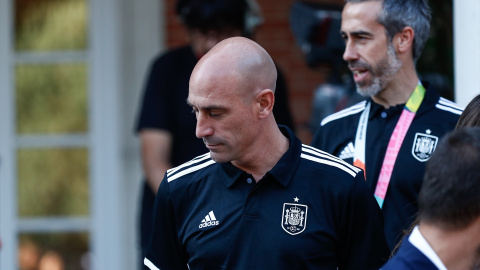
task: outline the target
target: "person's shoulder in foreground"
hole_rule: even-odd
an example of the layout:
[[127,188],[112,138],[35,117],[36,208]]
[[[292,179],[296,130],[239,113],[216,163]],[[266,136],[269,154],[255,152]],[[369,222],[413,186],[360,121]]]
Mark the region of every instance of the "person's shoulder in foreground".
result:
[[168,171],[156,197],[154,216],[154,229],[145,260],[147,269],[188,269],[230,269],[377,269],[385,260],[389,253],[383,233],[380,210],[365,184],[362,171],[332,156],[311,147],[302,145],[288,128],[277,126],[272,111],[274,100],[276,69],[267,52],[253,41],[240,37],[227,39],[219,43],[200,60],[191,75],[188,101],[197,117],[196,137],[202,138],[210,153],[199,157],[190,162]]
[[[409,236],[404,238],[400,247],[393,257],[382,269],[386,270],[405,269],[438,269],[442,270],[451,269],[480,269],[480,258],[479,254],[480,238],[480,199],[478,195],[480,191],[480,166],[480,127],[461,124],[459,128],[442,138],[435,152],[427,163],[424,178],[418,200],[419,205],[418,222]],[[472,119],[480,116],[475,114]]]
[[[408,236],[402,242],[400,247],[398,251],[380,270],[415,270],[419,269],[424,270],[438,270],[439,268],[418,248],[411,241]],[[417,230],[414,234],[410,235],[411,239],[418,242],[425,240],[419,235]]]

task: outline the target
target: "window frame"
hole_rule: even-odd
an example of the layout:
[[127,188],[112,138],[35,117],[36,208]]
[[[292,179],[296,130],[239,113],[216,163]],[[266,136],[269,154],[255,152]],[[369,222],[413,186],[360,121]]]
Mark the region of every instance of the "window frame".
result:
[[[0,38],[9,42],[0,42],[0,55],[7,56],[0,66],[0,78],[3,83],[0,87],[0,128],[0,179],[0,235],[2,242],[2,249],[0,253],[0,269],[18,269],[17,255],[18,245],[18,236],[22,233],[53,233],[88,232],[90,239],[90,252],[93,254],[91,264],[92,269],[122,269],[125,264],[122,260],[124,252],[122,243],[121,198],[121,186],[119,182],[121,169],[119,136],[117,131],[119,124],[118,98],[121,81],[119,63],[121,59],[119,36],[119,4],[113,0],[87,0],[89,21],[87,37],[88,41],[86,51],[18,52],[14,50],[13,0],[0,0]],[[52,63],[73,62],[84,62],[88,69],[87,82],[88,131],[82,134],[20,135],[16,133],[15,98],[15,68],[17,64]],[[41,148],[86,147],[89,153],[89,166],[90,212],[88,217],[57,217],[19,218],[17,211],[17,149]]]

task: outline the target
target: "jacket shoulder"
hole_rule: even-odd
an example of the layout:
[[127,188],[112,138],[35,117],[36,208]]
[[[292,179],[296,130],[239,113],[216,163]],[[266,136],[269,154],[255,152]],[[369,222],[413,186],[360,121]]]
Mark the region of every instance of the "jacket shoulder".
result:
[[442,97],[440,97],[435,105],[435,108],[439,110],[443,111],[456,117],[459,117],[462,113],[464,108],[460,106],[452,101],[449,100]]
[[203,173],[209,169],[213,165],[217,163],[211,158],[210,153],[206,153],[178,166],[171,169],[167,170],[166,175],[166,179],[170,185],[174,183],[178,185],[182,183],[179,183],[185,181],[195,175]]
[[306,145],[302,145],[301,158],[309,161],[313,162],[314,166],[318,166],[318,168],[322,168],[331,172],[335,174],[340,173],[344,173],[348,174],[353,178],[357,176],[362,170],[346,162],[339,158],[328,153],[311,146]]
[[358,103],[340,111],[330,115],[326,117],[321,121],[320,125],[323,126],[333,121],[346,118],[350,116],[355,115],[361,113],[365,108],[367,103],[368,102],[364,100],[364,101]]

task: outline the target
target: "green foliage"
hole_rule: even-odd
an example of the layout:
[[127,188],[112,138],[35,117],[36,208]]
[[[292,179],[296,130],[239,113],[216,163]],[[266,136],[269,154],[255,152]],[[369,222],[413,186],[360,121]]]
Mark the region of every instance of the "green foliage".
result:
[[16,0],[16,6],[15,45],[16,51],[34,51],[57,50],[74,50],[85,49],[87,46],[87,7],[85,0],[66,0],[62,1],[52,0],[31,1],[25,0]]
[[18,194],[20,199],[18,211],[19,216],[24,217],[47,216],[89,216],[89,210],[88,157],[88,151],[84,149],[23,149],[18,151]]
[[[21,135],[67,135],[73,133],[88,134],[88,62],[74,63],[62,60],[60,54],[50,54],[56,62],[40,63],[23,62],[15,67],[15,98],[17,133]],[[89,148],[22,148],[17,151],[17,177],[18,217],[86,217],[90,216],[89,159]],[[88,47],[88,0],[15,0],[15,52],[36,54],[53,53],[61,51],[86,51]],[[74,233],[52,232],[35,234],[19,234],[20,249],[26,242],[38,248],[41,255],[46,252],[54,251],[60,255],[65,265],[65,269],[77,270],[84,269],[79,262],[89,249],[89,232]]]
[[21,134],[50,133],[71,133],[86,132],[88,123],[87,118],[87,81],[86,68],[84,64],[56,64],[54,65],[21,65],[16,68],[16,102],[17,124],[17,132]]
[[[64,62],[59,58],[56,63],[23,63],[15,68],[16,100],[16,114],[17,132],[22,135],[56,135],[88,132],[88,114],[87,67],[85,63]],[[23,217],[38,216],[85,216],[89,214],[88,149],[26,149],[18,150],[18,181],[19,215]],[[68,50],[86,50],[87,10],[87,2],[83,0],[16,0],[15,35],[15,44],[16,50],[30,52]]]

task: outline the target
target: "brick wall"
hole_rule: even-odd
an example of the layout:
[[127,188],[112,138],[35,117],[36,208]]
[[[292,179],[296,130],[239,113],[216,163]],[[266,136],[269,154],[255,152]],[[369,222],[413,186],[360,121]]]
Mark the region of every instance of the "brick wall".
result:
[[[289,91],[289,100],[291,109],[299,138],[305,143],[309,143],[311,139],[311,134],[307,126],[310,115],[313,93],[315,87],[324,82],[328,71],[328,67],[321,67],[314,70],[308,68],[300,49],[295,42],[293,35],[290,29],[289,19],[291,6],[294,0],[257,0],[262,12],[263,19],[263,23],[258,29],[255,36],[256,41],[267,50],[283,72],[286,78]],[[176,0],[165,0],[167,14],[166,18],[167,32],[167,46],[171,47],[186,44],[186,36],[185,31],[175,13],[174,8]],[[312,2],[341,4],[344,0],[317,0]]]

